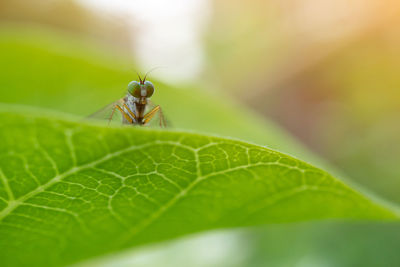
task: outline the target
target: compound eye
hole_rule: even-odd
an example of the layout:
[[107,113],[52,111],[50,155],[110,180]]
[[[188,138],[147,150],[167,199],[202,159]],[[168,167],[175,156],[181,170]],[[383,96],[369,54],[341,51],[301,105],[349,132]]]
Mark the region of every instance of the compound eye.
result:
[[149,81],[145,81],[144,84],[144,85],[146,92],[146,97],[148,97],[148,98],[152,96],[154,92],[155,89],[153,84]]
[[136,81],[133,81],[128,84],[128,92],[133,96],[137,98],[139,98],[141,95],[141,88],[140,83]]

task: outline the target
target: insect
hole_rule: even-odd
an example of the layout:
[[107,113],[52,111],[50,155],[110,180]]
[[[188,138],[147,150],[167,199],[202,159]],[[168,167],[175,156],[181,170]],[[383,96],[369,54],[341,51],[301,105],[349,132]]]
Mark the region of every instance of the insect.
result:
[[104,113],[110,113],[107,117],[109,123],[111,122],[117,110],[122,114],[122,124],[140,125],[143,126],[148,124],[158,112],[159,118],[159,123],[160,127],[166,127],[166,122],[161,108],[159,105],[155,106],[150,100],[151,96],[154,94],[155,88],[151,82],[146,80],[148,74],[146,74],[143,79],[138,74],[139,81],[132,81],[128,84],[126,96],[108,105],[102,109],[89,116],[89,118],[97,118],[101,117],[104,118]]

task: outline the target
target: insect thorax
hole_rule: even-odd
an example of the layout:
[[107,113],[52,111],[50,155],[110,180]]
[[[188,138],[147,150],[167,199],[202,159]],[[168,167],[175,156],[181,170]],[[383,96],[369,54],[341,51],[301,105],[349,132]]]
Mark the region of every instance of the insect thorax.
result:
[[138,99],[128,93],[125,99],[126,99],[125,102],[126,104],[133,113],[135,113],[135,115],[137,115],[136,112],[136,104],[138,101]]

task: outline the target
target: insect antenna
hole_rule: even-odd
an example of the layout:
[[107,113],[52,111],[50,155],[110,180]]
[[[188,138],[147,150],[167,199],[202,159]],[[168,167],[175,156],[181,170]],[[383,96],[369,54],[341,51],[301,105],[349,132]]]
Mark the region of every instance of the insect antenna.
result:
[[159,68],[161,68],[161,66],[156,66],[158,67],[155,67],[146,72],[146,73],[144,77],[143,82],[145,82],[148,74],[155,70]]
[[138,77],[140,82],[140,84],[144,84],[145,79],[142,80],[138,72],[136,71]]

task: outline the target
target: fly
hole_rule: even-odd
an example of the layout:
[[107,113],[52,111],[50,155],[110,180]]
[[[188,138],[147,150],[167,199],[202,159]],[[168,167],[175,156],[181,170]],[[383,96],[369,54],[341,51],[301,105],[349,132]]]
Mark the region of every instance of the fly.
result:
[[[139,81],[132,81],[128,84],[126,96],[112,103],[95,113],[89,116],[93,118],[99,117],[106,112],[111,112],[107,119],[110,124],[117,110],[122,114],[122,124],[140,125],[143,126],[148,124],[158,112],[159,116],[159,123],[160,127],[166,127],[166,122],[161,109],[159,105],[155,106],[151,104],[150,97],[154,94],[155,88],[151,82],[146,80],[147,75],[145,75],[143,79],[138,74]],[[150,111],[146,111],[150,108]]]

